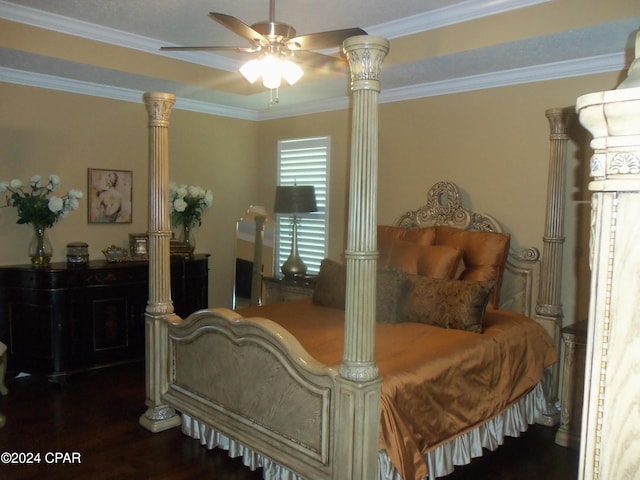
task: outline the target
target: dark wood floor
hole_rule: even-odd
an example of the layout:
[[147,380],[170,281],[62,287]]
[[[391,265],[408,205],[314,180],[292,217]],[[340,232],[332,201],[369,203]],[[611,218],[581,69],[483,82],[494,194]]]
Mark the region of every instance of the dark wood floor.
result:
[[[236,459],[230,459],[224,451],[208,450],[197,441],[184,436],[178,429],[152,434],[138,425],[138,418],[144,410],[144,376],[141,364],[75,376],[65,385],[51,382],[40,376],[6,379],[10,395],[0,398],[0,409],[7,417],[6,426],[0,430],[0,452],[40,453],[40,464],[17,465],[0,463],[0,479],[21,479],[44,478],[48,480],[77,478],[106,479],[185,479],[206,478],[218,480],[251,480],[263,478],[260,471],[252,472]],[[570,480],[577,478],[578,453],[553,444],[553,429],[537,426],[516,439],[507,439],[505,445],[466,466],[459,468],[445,480],[474,479],[509,480],[518,479]],[[69,454],[67,461],[79,457],[81,464],[48,463],[56,452]]]

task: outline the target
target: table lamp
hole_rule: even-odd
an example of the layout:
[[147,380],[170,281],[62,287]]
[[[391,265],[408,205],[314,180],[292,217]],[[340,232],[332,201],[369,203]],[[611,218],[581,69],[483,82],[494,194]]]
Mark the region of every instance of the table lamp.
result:
[[305,276],[307,268],[303,261],[298,254],[297,237],[297,228],[300,220],[296,214],[313,212],[317,211],[317,207],[314,186],[277,186],[274,212],[282,214],[293,214],[292,221],[292,239],[291,252],[288,258],[280,268],[285,277]]

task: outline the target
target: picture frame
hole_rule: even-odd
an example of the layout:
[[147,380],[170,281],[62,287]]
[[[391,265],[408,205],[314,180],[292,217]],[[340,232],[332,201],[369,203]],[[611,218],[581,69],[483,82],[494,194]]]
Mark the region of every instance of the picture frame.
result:
[[126,170],[88,168],[88,224],[109,224],[132,223],[133,179],[133,172]]
[[149,256],[148,237],[147,233],[134,233],[129,235],[129,256],[131,260],[148,260]]

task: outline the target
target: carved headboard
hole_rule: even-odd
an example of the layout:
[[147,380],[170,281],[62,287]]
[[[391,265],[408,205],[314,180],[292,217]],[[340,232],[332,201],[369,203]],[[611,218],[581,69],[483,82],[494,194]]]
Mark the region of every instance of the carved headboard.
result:
[[[396,223],[399,227],[412,228],[446,225],[465,230],[503,232],[500,223],[492,216],[471,211],[463,206],[458,189],[452,182],[442,181],[433,185],[427,195],[427,203],[416,210],[409,211],[402,215]],[[510,250],[507,260],[502,285],[500,299],[500,307],[520,312],[533,319],[536,319],[535,308],[538,295],[540,268],[540,251],[533,246],[520,251]]]

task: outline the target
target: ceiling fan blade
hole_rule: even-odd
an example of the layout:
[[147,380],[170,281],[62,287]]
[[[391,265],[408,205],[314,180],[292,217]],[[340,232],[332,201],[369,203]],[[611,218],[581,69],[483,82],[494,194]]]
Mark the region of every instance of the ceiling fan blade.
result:
[[230,30],[242,37],[257,45],[265,46],[268,42],[268,39],[248,25],[232,16],[220,13],[210,12],[209,17]]
[[295,37],[287,42],[287,46],[292,50],[317,50],[341,46],[343,41],[347,38],[358,35],[366,35],[366,33],[363,29],[355,27],[357,28],[352,28],[329,31],[321,32]]
[[343,58],[331,56],[309,51],[296,51],[293,58],[297,60],[302,64],[309,66],[313,68],[325,69],[345,73],[348,69],[348,62]]
[[251,48],[249,47],[237,47],[215,46],[166,46],[164,47],[160,47],[160,50],[167,51],[233,51],[243,53],[254,53],[260,51],[260,47]]

